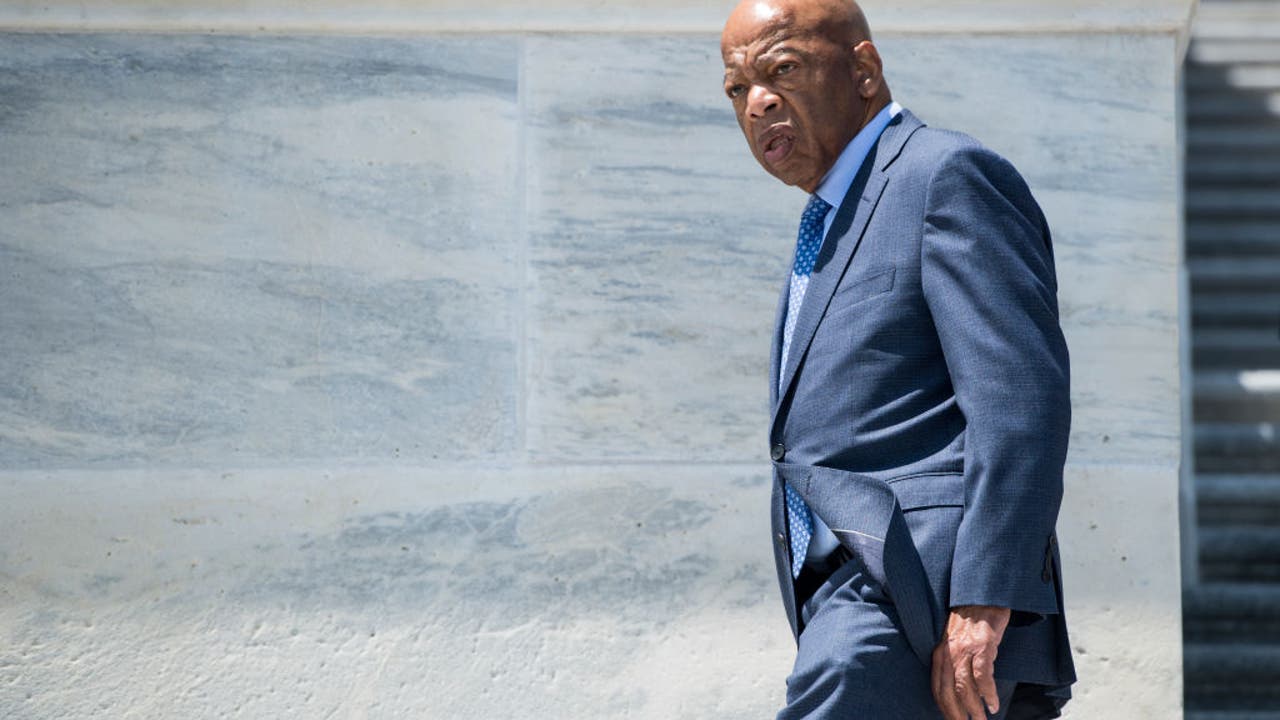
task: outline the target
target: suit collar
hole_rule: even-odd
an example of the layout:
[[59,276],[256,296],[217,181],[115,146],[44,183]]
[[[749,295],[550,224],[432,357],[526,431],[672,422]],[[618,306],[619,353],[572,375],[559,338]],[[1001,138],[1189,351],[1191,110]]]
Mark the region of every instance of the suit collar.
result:
[[891,102],[876,114],[850,141],[816,189],[815,193],[831,206],[839,208],[870,151],[888,126],[904,110],[896,103]]
[[926,125],[909,110],[903,109],[901,113],[892,119],[881,135],[878,145],[877,162],[879,162],[879,170],[884,171],[899,157],[907,141],[916,131]]

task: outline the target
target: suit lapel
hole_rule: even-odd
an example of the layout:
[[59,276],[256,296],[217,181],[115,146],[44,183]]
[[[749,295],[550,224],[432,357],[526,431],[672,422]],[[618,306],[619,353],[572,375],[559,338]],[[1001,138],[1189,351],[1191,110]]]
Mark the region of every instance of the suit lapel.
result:
[[[780,396],[785,396],[808,349],[818,325],[835,290],[859,243],[887,182],[884,174],[876,173],[868,179],[870,165],[865,165],[859,175],[862,182],[856,181],[850,190],[861,191],[858,202],[849,202],[850,198],[845,199],[831,229],[831,236],[840,238],[838,242],[824,244],[814,267],[794,329],[786,366],[782,371]],[[848,229],[837,236],[836,231],[846,227]]]
[[779,397],[779,380],[782,343],[790,286],[790,271],[783,283],[779,300],[777,306],[771,351],[770,370],[769,380],[770,384],[770,405],[771,411],[776,409]]
[[[885,130],[868,155],[841,204],[815,265],[794,330],[785,368],[779,368],[782,325],[785,319],[787,291],[785,287],[777,321],[771,366],[774,370],[772,394],[773,424],[776,425],[780,408],[812,341],[818,325],[858,246],[888,182],[887,168],[899,154],[907,139],[924,124],[907,111],[903,111]],[[782,381],[778,382],[776,373],[781,373]]]

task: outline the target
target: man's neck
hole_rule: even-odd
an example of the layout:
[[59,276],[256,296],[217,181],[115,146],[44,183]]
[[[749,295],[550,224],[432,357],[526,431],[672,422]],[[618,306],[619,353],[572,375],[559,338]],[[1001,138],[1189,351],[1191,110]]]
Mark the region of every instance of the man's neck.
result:
[[844,149],[835,162],[815,188],[814,193],[833,206],[839,206],[872,147],[894,116],[903,110],[895,103],[888,101],[864,125]]

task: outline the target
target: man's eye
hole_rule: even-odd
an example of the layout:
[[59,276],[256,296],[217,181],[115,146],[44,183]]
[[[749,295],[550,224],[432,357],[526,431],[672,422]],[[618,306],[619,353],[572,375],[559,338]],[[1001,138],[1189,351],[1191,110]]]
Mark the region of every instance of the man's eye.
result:
[[777,75],[784,75],[794,70],[798,66],[794,63],[789,62],[778,65],[775,69],[773,74]]
[[747,87],[739,84],[728,87],[726,92],[730,99],[736,99],[745,93]]

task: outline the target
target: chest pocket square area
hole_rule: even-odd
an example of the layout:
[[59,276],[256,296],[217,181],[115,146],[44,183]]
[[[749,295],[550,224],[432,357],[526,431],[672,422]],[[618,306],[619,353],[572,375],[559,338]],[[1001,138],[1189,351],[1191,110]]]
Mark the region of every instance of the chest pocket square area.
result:
[[895,268],[882,266],[864,270],[852,277],[848,277],[843,280],[833,296],[827,312],[828,315],[838,315],[850,307],[891,292],[895,281]]

